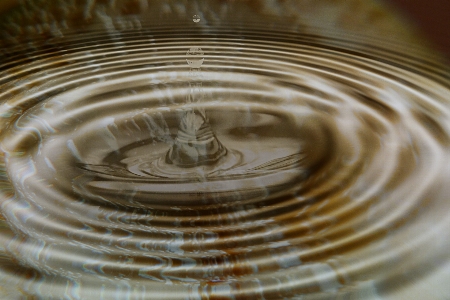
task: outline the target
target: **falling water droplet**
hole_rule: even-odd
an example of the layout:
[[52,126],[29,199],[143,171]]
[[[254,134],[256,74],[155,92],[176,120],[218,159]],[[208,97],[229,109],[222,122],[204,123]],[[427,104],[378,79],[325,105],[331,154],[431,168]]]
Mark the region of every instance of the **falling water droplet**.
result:
[[200,16],[198,15],[194,15],[193,17],[193,21],[196,23],[200,22]]

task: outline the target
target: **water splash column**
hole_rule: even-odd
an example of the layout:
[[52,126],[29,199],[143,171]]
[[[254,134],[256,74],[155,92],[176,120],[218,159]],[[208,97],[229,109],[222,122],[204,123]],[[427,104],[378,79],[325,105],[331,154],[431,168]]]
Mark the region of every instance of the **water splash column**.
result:
[[[186,54],[186,60],[189,66],[189,92],[186,98],[186,106],[182,117],[174,144],[166,154],[166,163],[170,164],[174,164],[180,167],[192,167],[215,164],[220,158],[226,155],[227,151],[217,138],[211,127],[205,110],[202,104],[204,97],[204,92],[202,86],[202,76],[201,67],[204,61],[204,53],[201,47],[190,47]],[[194,17],[194,22],[198,23],[199,19]]]

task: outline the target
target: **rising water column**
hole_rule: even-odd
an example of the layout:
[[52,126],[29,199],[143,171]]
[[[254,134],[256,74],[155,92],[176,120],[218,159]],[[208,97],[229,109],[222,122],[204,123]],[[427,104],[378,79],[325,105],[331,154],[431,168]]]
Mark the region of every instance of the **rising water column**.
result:
[[186,98],[186,103],[190,105],[184,109],[183,116],[180,123],[174,145],[169,150],[166,154],[166,163],[170,164],[174,164],[180,167],[194,167],[204,165],[210,165],[215,163],[228,152],[217,138],[210,125],[205,110],[201,105],[204,98],[204,92],[202,86],[202,76],[201,67],[204,61],[204,53],[200,47],[191,47],[186,54],[186,60],[190,68],[189,75],[189,92]]

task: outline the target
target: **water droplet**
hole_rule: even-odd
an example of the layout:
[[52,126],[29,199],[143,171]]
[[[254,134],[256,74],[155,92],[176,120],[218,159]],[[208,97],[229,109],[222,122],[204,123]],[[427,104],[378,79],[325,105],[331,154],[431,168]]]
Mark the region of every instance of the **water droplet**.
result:
[[193,17],[193,21],[196,23],[200,22],[200,16],[198,15],[194,15]]
[[203,50],[199,47],[192,47],[187,51],[186,56],[186,60],[188,64],[191,68],[200,68],[204,61],[204,54]]

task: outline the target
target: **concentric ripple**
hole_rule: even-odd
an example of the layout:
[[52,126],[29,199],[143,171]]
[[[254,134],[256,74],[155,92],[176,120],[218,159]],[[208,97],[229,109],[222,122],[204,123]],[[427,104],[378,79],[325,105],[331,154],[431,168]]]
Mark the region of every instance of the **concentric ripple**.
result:
[[[337,38],[321,39],[315,36],[241,29],[238,36],[222,28],[202,32],[177,27],[104,34],[100,32],[71,36],[51,49],[38,48],[25,54],[21,49],[1,67],[1,147],[3,154],[2,200],[4,255],[0,277],[13,290],[46,298],[91,299],[109,298],[170,299],[332,299],[381,299],[393,297],[401,290],[424,279],[449,262],[449,206],[450,84],[443,70],[426,60]],[[167,163],[167,152],[174,146],[185,112],[204,112],[209,122],[203,138],[208,141],[216,137],[225,150],[202,165]],[[202,79],[203,101],[186,103],[192,86],[185,52],[193,46],[203,49]]]

